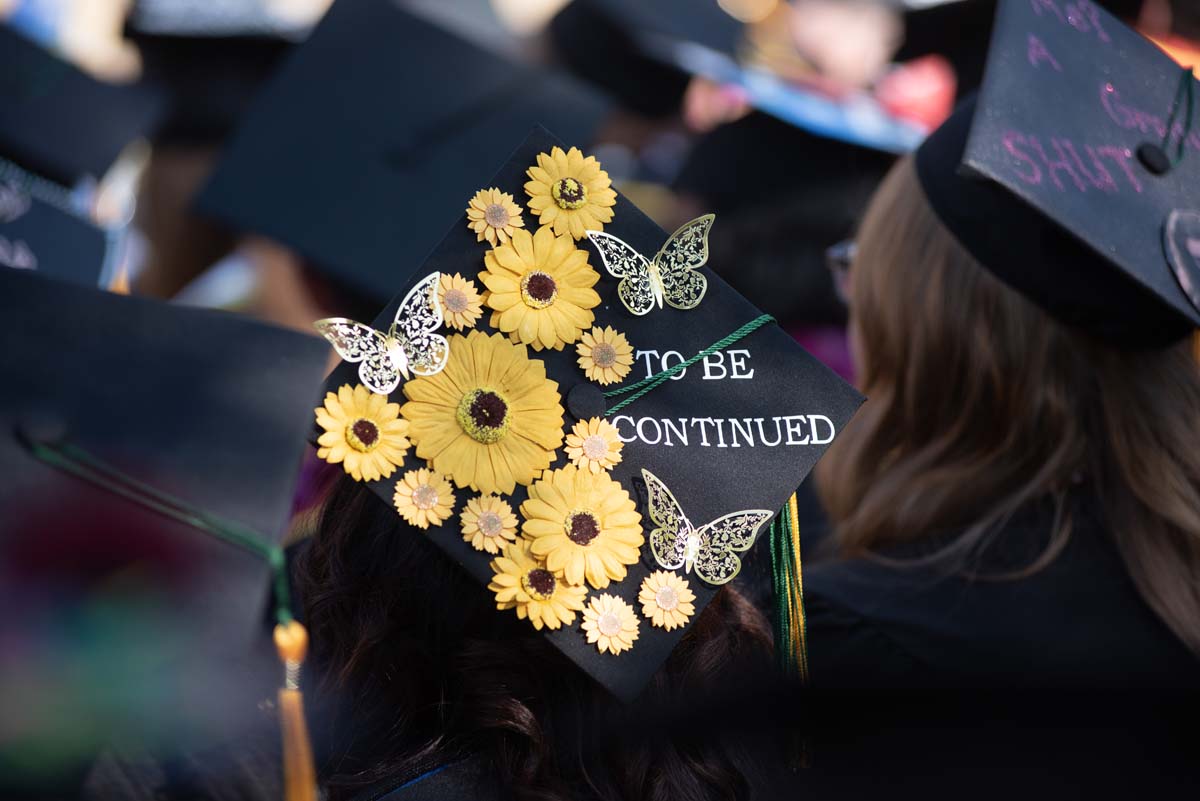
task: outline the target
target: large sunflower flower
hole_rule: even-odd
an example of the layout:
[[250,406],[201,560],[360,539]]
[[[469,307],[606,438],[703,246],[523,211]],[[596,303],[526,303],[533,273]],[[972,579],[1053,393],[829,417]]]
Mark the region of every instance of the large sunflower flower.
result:
[[621,381],[631,372],[633,361],[633,349],[624,334],[610,327],[597,326],[582,335],[581,340],[576,347],[579,365],[584,371],[586,377],[602,385],[607,385]]
[[485,495],[468,500],[460,516],[463,539],[476,550],[494,554],[498,553],[501,546],[516,540],[517,519],[508,503],[494,495]]
[[639,636],[639,621],[633,608],[623,599],[606,593],[592,598],[583,614],[582,629],[586,635],[587,643],[596,644],[601,653],[609,652],[615,655],[632,648],[634,642]]
[[407,435],[409,423],[399,417],[400,405],[388,402],[386,396],[370,392],[364,385],[341,385],[336,393],[327,393],[323,406],[315,409],[316,421],[324,430],[317,440],[319,457],[332,464],[341,463],[345,471],[357,481],[373,481],[390,476],[402,462],[410,444]]
[[525,346],[512,344],[501,335],[472,331],[466,335],[449,336],[450,353],[444,370],[434,375],[417,377],[403,384],[407,401],[399,411],[409,423],[408,434],[415,444],[418,457],[429,460],[435,470],[452,478],[459,487],[469,487],[484,493],[511,493],[516,483],[527,485],[552,462],[554,452],[562,443],[563,413],[557,383],[547,379],[543,362],[527,358]]
[[530,345],[535,350],[546,348],[561,350],[565,344],[577,341],[582,330],[592,325],[594,315],[591,310],[600,303],[600,297],[592,288],[600,277],[589,264],[587,251],[576,248],[569,237],[558,237],[546,226],[531,235],[523,230],[515,231],[508,244],[498,246],[485,255],[486,270],[478,275],[488,290],[483,301],[493,310],[491,325],[510,336],[514,341]]
[[636,563],[644,540],[641,527],[641,517],[627,491],[605,471],[597,474],[568,465],[561,469],[550,472],[529,488],[529,498],[519,508],[525,519],[522,529],[524,536],[531,541],[533,554],[546,559],[547,567],[572,585],[582,584],[584,580],[597,589],[607,587],[611,580],[619,581],[625,578],[628,565]]
[[568,235],[577,240],[583,238],[588,230],[602,231],[604,224],[612,220],[616,196],[609,177],[595,158],[590,156],[585,158],[579,149],[573,147],[565,152],[559,147],[554,147],[549,154],[542,153],[537,155],[537,165],[529,168],[527,174],[531,180],[523,187],[530,198],[528,206],[539,218],[540,225],[551,226],[556,234]]
[[445,478],[427,469],[422,469],[408,471],[395,485],[393,500],[397,512],[409,523],[426,530],[430,525],[439,526],[451,516],[455,500],[452,486]]
[[495,188],[480,189],[471,199],[467,208],[468,226],[477,236],[477,241],[486,241],[493,246],[506,242],[516,228],[525,226],[520,214],[520,208],[516,203],[512,195]]
[[495,594],[498,610],[515,609],[520,619],[529,619],[535,629],[556,629],[574,623],[576,612],[583,609],[586,592],[585,587],[568,585],[545,568],[544,562],[533,555],[527,543],[517,542],[506,546],[502,555],[490,562],[494,575],[487,588]]

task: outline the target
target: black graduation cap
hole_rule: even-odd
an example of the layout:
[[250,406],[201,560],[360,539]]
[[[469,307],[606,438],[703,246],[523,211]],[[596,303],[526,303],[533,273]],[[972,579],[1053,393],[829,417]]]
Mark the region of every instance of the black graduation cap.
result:
[[199,210],[238,229],[263,234],[293,248],[331,278],[383,301],[436,244],[445,209],[459,206],[475,187],[476,177],[489,171],[506,156],[507,148],[539,120],[554,124],[575,140],[588,142],[607,114],[608,102],[585,87],[553,73],[534,71],[467,42],[385,0],[337,1],[316,29],[265,88],[197,202]]
[[1013,0],[1000,3],[981,94],[963,105],[916,153],[916,172],[934,210],[956,237],[984,266],[1060,320],[1113,343],[1128,346],[1163,346],[1181,338],[1200,323],[1200,311],[1189,295],[1200,282],[1195,230],[1186,223],[1200,208],[1200,131],[1193,127],[1196,81],[1156,47],[1093,3]]
[[33,194],[29,189],[0,179],[0,267],[29,271],[87,286],[96,287],[106,282],[110,251],[108,234],[69,208]]
[[46,51],[8,27],[0,26],[0,156],[38,175],[64,185],[73,185],[84,177],[102,177],[128,143],[153,130],[162,113],[162,99],[157,91],[143,84],[117,85],[100,82]]
[[256,704],[278,687],[281,671],[265,628],[272,571],[260,554],[247,552],[148,508],[139,489],[139,503],[78,473],[79,465],[99,464],[99,475],[128,488],[119,473],[211,516],[235,522],[273,546],[289,520],[292,491],[329,349],[318,339],[222,312],[190,309],[40,279],[20,270],[0,270],[0,371],[0,574],[0,601],[8,611],[0,625],[6,649],[5,684],[30,688],[27,695],[6,694],[7,719],[24,721],[23,737],[67,750],[46,759],[75,758],[100,742],[146,738],[153,749],[195,748],[234,738],[257,718]]
[[[644,579],[663,568],[652,553],[648,498],[653,491],[666,519],[681,510],[696,530],[735,512],[766,510],[715,526],[714,543],[735,529],[765,533],[767,520],[784,504],[861,402],[861,397],[706,267],[699,270],[707,289],[673,259],[702,258],[710,216],[688,225],[658,261],[666,304],[657,305],[651,279],[638,285],[635,276],[624,291],[602,265],[601,246],[619,272],[633,249],[650,259],[669,240],[666,233],[619,194],[595,247],[585,238],[556,240],[529,208],[525,185],[549,158],[584,176],[595,176],[594,166],[538,127],[489,181],[478,176],[472,189],[440,211],[449,219],[480,189],[494,188],[515,198],[531,241],[516,230],[508,252],[490,251],[461,211],[447,235],[371,326],[386,334],[401,309],[399,331],[411,333],[413,377],[405,383],[378,359],[339,365],[326,387],[343,395],[333,405],[360,404],[349,393],[365,379],[388,391],[415,442],[392,474],[369,483],[381,501],[412,512],[415,503],[445,502],[449,484],[423,490],[430,477],[414,472],[431,466],[455,479],[453,514],[424,532],[407,525],[398,536],[427,536],[486,587],[495,580],[492,557],[464,539],[460,516],[466,504],[491,486],[515,515],[529,519],[573,502],[562,487],[581,456],[551,446],[578,425],[603,416],[623,442],[620,461],[607,472],[597,465],[593,499],[630,494],[627,507],[616,501],[599,527],[623,526],[648,539],[633,555],[626,574],[600,589],[587,573],[587,604],[611,593],[635,609],[641,633],[628,652],[603,654],[582,629],[583,613],[556,630],[542,629],[559,649],[621,699],[635,698],[680,639],[685,628],[665,630],[644,617],[639,595]],[[625,349],[608,328],[626,337],[633,355],[628,375],[606,386],[587,376],[573,336],[552,347],[558,330],[520,324],[518,316],[550,299],[577,323],[594,362],[607,363],[590,338],[598,326],[615,353]],[[437,329],[423,293],[438,274],[470,280],[499,307],[517,309],[516,317],[490,318],[488,307],[465,336]],[[581,273],[549,283],[533,269],[519,279],[498,279],[499,267],[528,247]],[[717,590],[698,576],[717,576],[701,564],[713,553],[702,547],[696,569],[666,571],[688,582],[698,613]],[[584,191],[554,182],[560,197],[596,219],[607,193],[597,184]],[[347,453],[340,425],[326,418],[315,432],[321,455],[334,460]],[[346,355],[350,341],[377,338],[349,321],[322,322]],[[589,542],[596,518],[569,516],[573,542]],[[552,344],[534,351],[513,343],[498,330],[508,330]],[[454,465],[465,451],[476,454],[478,470],[468,482]],[[527,444],[540,437],[543,444],[516,456],[503,444],[516,435]],[[533,524],[540,532],[566,530],[567,517]],[[582,437],[583,454],[600,460],[608,451]],[[449,357],[443,372],[424,378],[444,356],[441,335],[448,336]],[[537,474],[534,465],[550,469],[533,486],[536,502],[521,481]],[[659,374],[707,351],[708,355],[673,376]],[[588,322],[565,304],[591,304],[594,321]],[[499,442],[485,460],[473,443]],[[445,309],[462,309],[461,299],[447,294]],[[517,481],[491,480],[511,468]],[[764,547],[742,556],[766,559]],[[548,199],[556,189],[531,188]],[[666,486],[678,506],[668,502],[660,487]],[[363,431],[373,443],[381,428]],[[630,519],[634,508],[641,514],[640,526]],[[537,591],[537,576],[522,577]],[[552,555],[545,566],[557,571]]]

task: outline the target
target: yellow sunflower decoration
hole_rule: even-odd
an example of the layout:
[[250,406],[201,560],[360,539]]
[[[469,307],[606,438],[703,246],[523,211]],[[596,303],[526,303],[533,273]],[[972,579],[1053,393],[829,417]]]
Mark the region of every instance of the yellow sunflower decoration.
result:
[[609,176],[594,157],[584,157],[580,149],[572,147],[566,153],[559,147],[554,147],[549,154],[538,154],[536,165],[529,168],[527,174],[530,179],[524,187],[529,197],[528,205],[543,226],[551,226],[557,235],[568,235],[577,240],[583,238],[588,230],[602,231],[605,223],[611,222],[616,198]]
[[490,562],[494,575],[487,588],[495,594],[498,610],[516,609],[519,619],[529,619],[535,629],[555,629],[574,623],[576,612],[583,609],[587,589],[579,586],[570,586],[545,568],[544,563],[533,555],[527,543],[519,542],[505,546],[502,555]]
[[639,621],[633,608],[623,599],[606,593],[592,598],[583,613],[582,629],[586,635],[588,644],[595,644],[601,653],[611,653],[615,655],[632,648],[639,635]]
[[688,585],[687,581],[674,573],[660,570],[652,573],[644,579],[640,587],[639,598],[643,614],[655,626],[668,631],[684,626],[695,612],[695,595]]
[[500,498],[494,495],[485,495],[468,500],[463,511],[460,515],[463,539],[476,550],[494,554],[498,553],[501,546],[516,540],[517,519],[510,506]]
[[615,426],[601,418],[578,421],[566,438],[565,451],[567,456],[576,467],[596,473],[611,469],[620,462],[623,443]]
[[644,539],[641,527],[641,517],[627,491],[606,472],[596,474],[569,465],[546,474],[529,488],[529,498],[519,508],[525,520],[522,527],[523,535],[532,542],[532,553],[546,560],[547,567],[571,585],[580,585],[585,581],[599,590],[625,578],[628,566],[637,562]]
[[473,327],[482,314],[481,297],[473,281],[464,278],[457,273],[452,276],[448,274],[442,274],[439,281],[438,294],[446,325],[457,330]]
[[466,212],[470,229],[476,233],[478,242],[487,241],[491,246],[508,241],[515,229],[525,227],[519,208],[512,195],[495,188],[481,189],[470,199]]
[[445,478],[427,469],[410,470],[396,483],[393,500],[397,512],[410,524],[426,529],[431,525],[438,526],[451,516],[455,500],[452,486]]
[[516,484],[528,485],[551,462],[562,441],[563,412],[556,382],[547,379],[543,362],[527,358],[525,346],[512,344],[501,334],[488,335],[476,330],[464,335],[449,336],[450,353],[445,368],[435,375],[418,377],[403,384],[407,401],[399,411],[409,423],[409,433],[419,457],[430,461],[435,470],[452,478],[459,487],[469,487],[483,493],[511,493]]
[[496,247],[485,255],[486,270],[478,275],[488,290],[483,300],[492,311],[491,325],[510,336],[516,342],[527,344],[537,350],[548,348],[561,350],[565,344],[578,341],[582,330],[592,325],[594,318],[593,310],[600,302],[600,297],[592,288],[600,277],[588,262],[588,252],[575,247],[570,237],[558,237],[546,226],[531,235],[523,230],[515,231],[509,243]]
[[611,327],[602,328],[598,326],[583,334],[576,348],[579,366],[584,370],[586,378],[602,385],[607,385],[621,381],[631,372],[633,361],[633,349],[625,336]]
[[336,393],[327,392],[323,406],[315,409],[316,421],[324,431],[318,438],[318,457],[332,464],[341,463],[346,472],[358,481],[371,481],[389,477],[402,462],[410,444],[407,435],[409,424],[399,417],[400,405],[389,402],[386,396],[373,393],[361,385],[342,385]]

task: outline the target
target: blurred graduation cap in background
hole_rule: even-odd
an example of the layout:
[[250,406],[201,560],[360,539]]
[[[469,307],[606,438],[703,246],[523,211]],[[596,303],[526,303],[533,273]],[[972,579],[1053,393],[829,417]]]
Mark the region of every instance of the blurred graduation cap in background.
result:
[[313,33],[265,87],[197,201],[198,210],[238,230],[263,235],[290,247],[328,278],[352,290],[384,301],[435,245],[446,208],[457,207],[482,175],[503,159],[507,148],[536,122],[547,122],[577,141],[590,141],[609,113],[608,100],[564,76],[516,64],[410,14],[388,0],[336,1]]
[[163,97],[144,83],[117,85],[98,81],[5,26],[0,26],[0,156],[20,169],[68,188],[87,178],[101,179],[129,143],[152,132],[162,117]]
[[1197,84],[1190,69],[1182,69],[1160,49],[1096,5],[1001,0],[979,98],[968,101],[916,152],[917,175],[935,212],[964,247],[989,270],[1063,322],[1117,345],[1161,347],[1183,338],[1200,324],[1200,139],[1195,112]]
[[531,623],[579,667],[623,701],[636,698],[719,587],[737,576],[741,558],[767,559],[767,527],[861,403],[861,397],[705,266],[711,216],[700,217],[669,236],[610,185],[602,164],[537,128],[489,181],[482,172],[456,201],[433,210],[454,225],[410,280],[397,279],[398,295],[369,326],[338,318],[318,325],[346,360],[331,374],[314,437],[320,457],[340,464],[419,531],[478,581],[505,615]]
[[[232,741],[260,716],[256,705],[278,688],[283,671],[270,649],[266,625],[273,571],[268,557],[288,523],[293,486],[329,351],[321,340],[221,312],[190,309],[47,281],[21,271],[0,269],[0,370],[0,475],[0,598],[9,613],[0,627],[6,651],[0,671],[0,739],[6,744],[5,781],[36,778],[45,796],[63,797],[101,745],[138,743],[160,755]],[[234,530],[224,541],[200,529]]]
[[220,144],[233,130],[259,90],[297,42],[303,39],[328,4],[325,0],[291,3],[238,0],[138,0],[131,10],[125,31],[141,52],[146,81],[162,89],[169,100],[169,113],[156,135],[156,143],[189,145]]
[[29,271],[86,286],[97,287],[107,284],[111,280],[109,234],[82,217],[59,197],[34,194],[17,180],[0,180],[0,268]]

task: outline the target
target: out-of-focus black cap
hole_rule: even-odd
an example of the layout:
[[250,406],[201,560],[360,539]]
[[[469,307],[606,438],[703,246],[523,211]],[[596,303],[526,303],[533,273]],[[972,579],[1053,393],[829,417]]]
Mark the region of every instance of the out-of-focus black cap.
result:
[[67,207],[31,193],[30,189],[0,178],[0,268],[24,270],[86,286],[97,287],[108,280],[110,245],[108,234]]
[[265,626],[271,585],[267,561],[110,491],[36,455],[35,444],[66,456],[79,452],[180,501],[254,531],[268,546],[278,541],[288,521],[293,489],[328,351],[321,340],[222,312],[188,309],[47,280],[21,271],[0,269],[0,370],[0,555],[0,602],[11,611],[0,624],[6,655],[0,670],[0,696],[5,709],[0,736],[30,763],[6,762],[6,773],[39,767],[47,777],[109,741],[148,743],[153,751],[201,747],[234,738],[259,715],[255,706],[279,685],[279,667]]
[[293,248],[331,279],[383,301],[435,246],[446,210],[466,202],[479,179],[504,158],[507,148],[537,122],[555,125],[577,141],[589,141],[609,112],[608,101],[582,85],[561,76],[524,67],[459,38],[385,0],[340,0],[265,88],[197,202],[199,210],[238,229],[265,235]]
[[146,81],[163,89],[169,99],[169,113],[155,136],[156,143],[186,145],[221,144],[234,129],[261,87],[315,21],[273,14],[270,3],[222,0],[139,0],[132,9],[125,32],[140,50]]
[[1180,339],[1200,323],[1200,247],[1189,249],[1200,233],[1192,222],[1200,208],[1200,131],[1193,127],[1196,81],[1153,44],[1089,1],[1073,4],[1004,0],[999,6],[981,95],[964,103],[919,149],[915,158],[918,177],[935,212],[964,247],[989,270],[1063,322],[1118,345],[1160,347]]
[[[387,333],[401,308],[399,331],[413,333],[416,348],[438,352],[436,342],[417,332],[438,330],[425,295],[412,291],[441,273],[443,310],[464,307],[443,283],[455,273],[484,293],[482,315],[462,335],[443,329],[450,353],[444,370],[429,377],[415,375],[390,391],[413,443],[389,476],[368,482],[383,504],[447,503],[443,494],[431,498],[415,471],[431,467],[445,475],[453,514],[423,531],[397,520],[398,536],[427,537],[492,593],[508,585],[550,589],[546,569],[559,570],[552,556],[526,563],[519,578],[505,562],[464,536],[462,513],[482,494],[495,493],[513,512],[517,549],[524,547],[521,531],[567,538],[606,564],[611,581],[592,581],[593,561],[574,591],[557,584],[555,599],[575,593],[589,605],[614,595],[636,620],[639,634],[628,651],[602,653],[580,610],[560,627],[540,629],[566,656],[620,699],[636,698],[719,587],[702,563],[720,550],[733,529],[766,537],[767,522],[786,502],[863,401],[859,394],[799,346],[786,332],[704,266],[711,218],[701,218],[670,237],[622,195],[609,207],[607,181],[596,178],[601,168],[538,127],[492,177],[476,173],[473,188],[437,211],[455,223],[412,279],[397,281],[398,294],[371,326]],[[526,227],[512,231],[512,244],[490,250],[463,211],[474,190],[485,187],[511,195]],[[663,571],[695,593],[694,607],[679,628],[661,628],[647,616],[645,580]],[[666,246],[658,261],[667,303],[632,313],[626,304],[638,279],[629,248],[651,259]],[[669,568],[655,557],[654,528],[680,533],[681,515],[702,538],[696,569],[683,561]],[[363,381],[362,361],[337,367],[326,385],[340,407],[380,400],[359,385],[360,400],[349,393]],[[574,204],[612,239],[573,241],[564,224],[556,241],[549,218],[570,217]],[[620,460],[601,466],[603,447],[588,438],[608,424],[609,449],[621,440]],[[582,201],[553,201],[554,181],[580,181]],[[708,350],[709,355],[643,392],[649,378]],[[326,457],[348,453],[335,430],[316,439]],[[762,559],[768,555],[751,540],[736,542],[741,558]],[[628,368],[608,376],[585,365],[612,363],[620,352]],[[607,636],[616,622],[601,608],[594,627]],[[619,530],[630,528],[641,546],[615,545]],[[576,528],[575,513],[592,516],[600,532]],[[599,246],[615,270],[628,277],[625,287],[607,270]],[[666,607],[679,600],[673,585],[661,600]],[[495,564],[511,574],[497,579]],[[632,560],[617,555],[633,546]],[[672,502],[657,487],[668,487]]]
[[164,102],[158,92],[144,84],[116,85],[98,81],[36,45],[9,27],[0,26],[0,156],[31,172],[64,185],[73,185],[85,177],[101,177],[130,142],[153,131],[161,117]]

